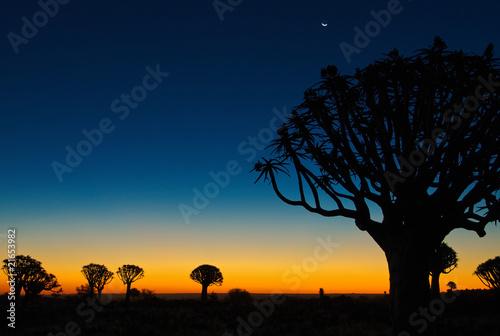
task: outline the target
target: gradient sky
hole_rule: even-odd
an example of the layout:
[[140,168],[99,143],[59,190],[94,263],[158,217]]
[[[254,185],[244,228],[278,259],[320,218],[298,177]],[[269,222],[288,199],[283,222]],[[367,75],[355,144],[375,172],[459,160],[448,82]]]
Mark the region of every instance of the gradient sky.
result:
[[[291,293],[316,293],[322,286],[326,293],[381,293],[389,290],[389,278],[384,254],[366,233],[359,231],[351,221],[340,218],[326,218],[281,203],[266,183],[252,184],[257,176],[249,173],[252,159],[267,154],[261,149],[277,121],[276,117],[300,103],[304,90],[318,81],[320,69],[334,63],[342,73],[350,74],[395,48],[407,55],[432,43],[434,36],[440,35],[451,48],[480,54],[490,41],[499,47],[498,24],[500,5],[497,1],[400,1],[399,11],[348,63],[339,46],[342,42],[353,44],[356,26],[361,28],[374,19],[370,12],[386,9],[390,1],[281,1],[243,0],[220,19],[211,1],[67,1],[45,20],[37,1],[3,1],[0,13],[0,116],[0,249],[5,256],[7,227],[17,227],[17,252],[41,260],[46,269],[57,276],[66,294],[85,282],[80,270],[85,263],[102,263],[113,271],[125,263],[143,266],[146,276],[133,286],[152,289],[159,293],[200,292],[200,286],[189,279],[189,272],[202,263],[219,266],[225,278],[223,286],[208,288],[220,293],[239,286],[255,293],[268,293],[275,290]],[[455,231],[445,240],[459,253],[459,267],[440,281],[443,287],[452,280],[461,288],[483,288],[481,282],[471,274],[478,264],[499,254],[500,228],[489,224],[486,237],[479,239],[473,232]],[[179,209],[180,204],[193,205],[194,189],[203,190],[212,180],[211,174],[227,170],[228,164],[234,166],[230,179],[187,224]],[[55,161],[65,165],[68,146],[74,150],[85,137],[83,133],[101,127],[108,131],[81,161],[59,179],[52,168]],[[338,245],[317,265],[310,263],[319,240],[328,237]],[[12,33],[21,36],[26,20],[32,23],[34,15],[40,26],[36,32],[24,29],[31,37],[13,48]],[[113,292],[123,292],[125,288],[116,278],[107,289]],[[164,74],[157,85],[152,77],[144,77],[157,69]],[[133,93],[140,101],[127,103],[124,97]],[[308,271],[294,276],[298,264]],[[0,281],[0,293],[7,290],[6,282]],[[256,147],[249,144],[257,137]]]

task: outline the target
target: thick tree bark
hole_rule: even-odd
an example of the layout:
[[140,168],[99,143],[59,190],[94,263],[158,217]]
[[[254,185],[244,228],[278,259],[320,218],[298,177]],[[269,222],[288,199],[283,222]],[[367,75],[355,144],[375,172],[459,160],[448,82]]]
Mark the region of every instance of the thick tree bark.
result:
[[201,300],[203,301],[207,301],[207,295],[208,285],[203,285],[202,283],[202,289]]
[[438,271],[434,271],[432,272],[431,287],[431,293],[433,298],[439,298],[440,296],[440,286],[439,282],[440,276],[441,273]]
[[404,239],[400,237],[391,243],[385,252],[389,267],[390,279],[391,308],[392,312],[393,332],[393,336],[428,335],[432,335],[432,329],[429,321],[425,321],[426,317],[421,315],[423,310],[429,306],[430,298],[429,273],[429,267],[430,257],[432,249],[425,246],[425,241],[418,241],[414,238]]
[[131,282],[127,283],[126,299],[125,297],[126,304],[127,303],[131,302],[130,301],[130,294]]

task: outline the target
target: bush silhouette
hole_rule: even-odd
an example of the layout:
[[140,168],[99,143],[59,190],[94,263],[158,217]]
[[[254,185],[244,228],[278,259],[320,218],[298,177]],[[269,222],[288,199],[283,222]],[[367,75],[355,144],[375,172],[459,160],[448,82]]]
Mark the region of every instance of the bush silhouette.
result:
[[252,303],[253,299],[251,295],[247,290],[238,288],[233,288],[228,291],[228,300],[233,303],[240,304],[247,304]]

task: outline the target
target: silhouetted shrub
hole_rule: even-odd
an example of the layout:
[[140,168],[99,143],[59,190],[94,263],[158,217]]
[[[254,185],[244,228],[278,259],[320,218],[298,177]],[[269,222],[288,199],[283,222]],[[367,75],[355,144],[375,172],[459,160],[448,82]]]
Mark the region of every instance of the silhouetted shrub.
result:
[[155,296],[154,291],[155,290],[143,289],[141,290],[141,294],[144,300],[145,299],[150,299],[154,297]]
[[253,299],[250,293],[244,289],[236,288],[234,288],[229,290],[228,295],[228,300],[233,303],[240,304],[247,304],[252,303]]
[[141,292],[136,288],[131,288],[129,294],[131,298],[135,298],[140,296]]
[[[76,287],[76,291],[78,296],[85,296],[89,294],[89,285],[87,284],[85,284],[78,287]],[[93,291],[94,293],[92,294],[95,294],[95,291]]]
[[218,301],[218,297],[217,293],[213,292],[212,292],[209,297],[209,300],[214,302]]

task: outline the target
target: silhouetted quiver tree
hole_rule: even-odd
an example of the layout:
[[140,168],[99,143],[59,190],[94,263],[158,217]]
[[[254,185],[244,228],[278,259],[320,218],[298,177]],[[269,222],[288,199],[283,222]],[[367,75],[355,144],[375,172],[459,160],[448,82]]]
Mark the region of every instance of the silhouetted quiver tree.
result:
[[123,284],[127,285],[126,298],[126,299],[127,304],[130,300],[130,288],[132,283],[143,278],[144,276],[144,270],[138,266],[134,265],[124,265],[118,269],[117,274],[119,278],[123,283]]
[[440,293],[440,288],[439,279],[441,273],[447,274],[457,267],[458,260],[456,252],[450,247],[445,243],[443,241],[435,251],[432,257],[430,269],[431,281],[431,288],[432,296],[438,298]]
[[24,290],[25,295],[25,299],[21,309],[23,309],[26,302],[37,296],[43,291],[47,291],[58,292],[62,291],[55,275],[48,273],[42,266],[41,262],[29,256],[19,255],[15,257],[15,267],[14,272],[15,276],[12,276],[8,265],[13,263],[7,259],[3,260],[3,265],[2,269],[7,276],[9,281],[14,279],[16,288],[15,297],[16,302],[19,302],[21,290]]
[[93,297],[96,290],[97,291],[99,301],[101,298],[101,294],[103,289],[105,285],[110,283],[113,279],[113,272],[109,271],[105,265],[91,263],[82,267],[82,273],[88,281],[89,296]]
[[38,272],[35,272],[29,276],[28,280],[24,286],[25,293],[27,297],[35,297],[39,295],[43,291],[50,291],[58,293],[62,291],[62,289],[54,290],[61,287],[60,286],[55,275],[47,273],[46,269],[42,269]]
[[205,264],[199,266],[191,272],[190,277],[192,280],[202,285],[202,289],[201,300],[203,301],[207,301],[207,290],[209,286],[214,285],[218,286],[222,285],[223,279],[222,273],[220,271],[217,267],[210,265]]
[[498,256],[493,259],[490,259],[483,263],[479,265],[474,273],[474,275],[478,276],[482,283],[490,289],[500,291],[500,256]]
[[102,300],[101,299],[102,290],[104,289],[105,285],[109,284],[113,279],[113,275],[114,273],[110,271],[103,265],[103,269],[102,267],[101,273],[96,284],[96,288],[98,295],[98,300]]
[[[275,193],[284,202],[327,217],[350,217],[359,229],[368,233],[385,252],[390,274],[390,287],[395,335],[402,331],[418,335],[415,327],[409,324],[409,315],[428,305],[430,298],[429,276],[431,256],[449,232],[458,228],[474,231],[481,237],[485,235],[486,224],[500,219],[500,205],[497,194],[500,184],[500,104],[498,92],[500,88],[498,60],[493,58],[493,46],[488,46],[483,55],[469,55],[459,51],[447,51],[443,40],[436,38],[433,45],[411,57],[404,57],[395,49],[384,58],[356,71],[354,76],[341,75],[336,67],[330,66],[321,71],[322,81],[306,91],[303,103],[294,110],[288,120],[277,132],[279,137],[271,143],[274,158],[257,161],[253,170],[260,173],[258,179],[269,181]],[[296,180],[298,191],[294,197],[284,194],[282,188],[282,173]]]
[[[14,280],[16,290],[15,297],[16,302],[19,302],[21,291],[25,286],[28,276],[34,271],[42,269],[41,262],[34,259],[29,256],[16,255],[14,263],[8,260],[10,259],[4,259],[2,268],[3,272],[7,275],[9,281]],[[14,270],[12,273],[9,269],[9,265],[14,266]],[[16,276],[12,276],[11,274],[16,274]]]

